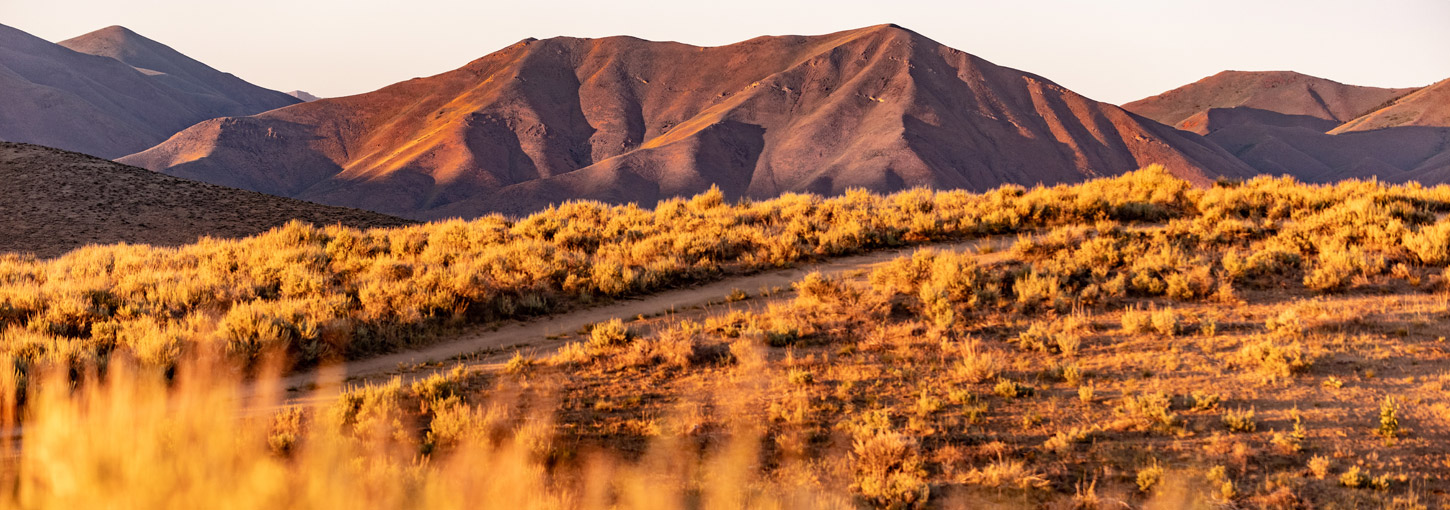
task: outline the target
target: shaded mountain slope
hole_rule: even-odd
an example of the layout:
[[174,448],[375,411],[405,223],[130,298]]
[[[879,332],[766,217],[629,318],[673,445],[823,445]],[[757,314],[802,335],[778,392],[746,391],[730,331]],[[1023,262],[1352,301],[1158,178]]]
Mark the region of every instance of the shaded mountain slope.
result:
[[885,25],[819,36],[762,37],[722,47],[701,47],[631,38],[525,40],[442,75],[402,82],[371,93],[317,101],[253,116],[208,120],[122,162],[192,179],[418,218],[528,212],[573,197],[650,204],[662,198],[696,193],[716,184],[731,197],[765,197],[796,190],[832,194],[855,186],[884,192],[914,186],[985,189],[999,185],[1073,182],[1161,162],[1176,174],[1202,184],[1221,174],[1246,175],[1253,171],[1209,142],[1076,94],[1040,77],[995,65],[895,26]]
[[0,203],[0,252],[28,252],[50,257],[87,244],[134,243],[177,245],[196,241],[201,236],[232,238],[257,234],[295,219],[317,224],[342,224],[359,228],[404,225],[409,221],[370,212],[322,205],[180,179],[80,154],[36,145],[0,142]]
[[111,158],[143,150],[200,121],[221,116],[251,114],[300,102],[295,98],[256,87],[192,61],[164,46],[116,27],[69,41],[77,46],[98,51],[103,48],[114,55],[188,74],[172,75],[163,70],[142,71],[116,58],[79,52],[35,37],[14,28],[0,25],[0,110],[0,140],[41,144]]
[[180,53],[168,46],[142,36],[124,27],[112,26],[57,43],[78,52],[116,59],[175,89],[192,95],[197,103],[205,105],[209,112],[217,112],[219,116],[243,115],[265,111],[298,103],[300,99],[281,92],[259,87],[228,73],[224,73]]
[[1431,184],[1446,182],[1450,168],[1450,128],[1420,127],[1404,127],[1339,134],[1327,134],[1301,116],[1290,116],[1262,111],[1247,112],[1244,108],[1209,110],[1215,129],[1206,136],[1263,174],[1290,175],[1309,182],[1329,182],[1350,178],[1374,178],[1394,182],[1417,180]]

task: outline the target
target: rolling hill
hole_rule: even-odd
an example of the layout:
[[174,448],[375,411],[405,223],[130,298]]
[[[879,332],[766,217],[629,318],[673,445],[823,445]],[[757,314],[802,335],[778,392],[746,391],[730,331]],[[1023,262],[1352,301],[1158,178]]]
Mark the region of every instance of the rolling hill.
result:
[[296,98],[255,86],[193,60],[165,46],[120,27],[112,27],[56,44],[0,24],[0,91],[0,140],[40,144],[108,158],[120,157],[149,147],[198,122],[215,117],[252,114],[301,102]]
[[1039,76],[995,65],[890,24],[819,36],[762,37],[717,48],[629,38],[524,40],[445,74],[406,81],[366,94],[317,101],[252,116],[214,119],[199,124],[146,151],[120,161],[182,177],[324,203],[369,209],[419,219],[533,211],[572,198],[651,204],[665,197],[694,194],[716,184],[730,197],[766,197],[788,192],[835,194],[855,186],[883,192],[915,186],[984,190],[1005,183],[1065,183],[1160,163],[1191,181],[1205,183],[1220,175],[1243,176],[1253,171],[1208,141],[1076,94]]
[[296,219],[315,224],[341,224],[358,227],[405,225],[408,221],[371,212],[327,206],[175,178],[81,154],[36,145],[0,142],[0,189],[0,227],[0,252],[30,252],[42,257],[58,255],[86,244],[133,243],[176,245],[194,242],[201,236],[233,238],[256,234]]

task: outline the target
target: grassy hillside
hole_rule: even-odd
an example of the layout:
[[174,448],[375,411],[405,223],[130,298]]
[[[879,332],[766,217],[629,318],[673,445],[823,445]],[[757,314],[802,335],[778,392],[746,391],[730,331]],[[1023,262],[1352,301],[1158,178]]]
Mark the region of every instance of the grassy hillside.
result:
[[[501,500],[522,508],[1427,508],[1445,503],[1450,407],[1446,402],[1446,265],[1450,260],[1450,189],[1352,181],[1318,187],[1269,177],[1197,190],[1155,168],[1076,186],[972,194],[916,191],[885,197],[857,194],[831,200],[797,195],[755,204],[725,204],[712,194],[662,205],[656,212],[576,203],[513,223],[498,217],[370,232],[290,226],[255,238],[165,250],[136,247],[91,248],[48,263],[9,259],[2,270],[7,344],[18,362],[141,358],[140,369],[112,360],[106,382],[67,385],[77,374],[62,371],[25,401],[23,446],[12,468],[15,501],[26,507],[87,507],[122,498],[139,506],[331,507],[460,508]],[[440,327],[545,312],[748,270],[882,245],[1014,233],[1017,240],[962,253],[928,248],[853,276],[808,275],[791,288],[733,294],[735,306],[677,316],[625,318],[596,325],[555,353],[519,353],[505,361],[321,394],[322,404],[275,408],[236,398],[240,383],[181,354],[215,352],[243,361],[281,350],[306,359],[357,355],[425,340]]]
[[94,360],[120,348],[154,364],[170,364],[187,349],[221,350],[248,361],[266,352],[285,352],[302,364],[385,351],[427,340],[443,327],[557,312],[575,306],[810,259],[929,240],[1011,233],[1097,218],[1156,221],[1183,214],[1191,204],[1190,186],[1157,168],[1114,180],[1030,191],[1010,186],[985,194],[916,190],[883,197],[857,191],[835,199],[795,194],[763,202],[726,204],[718,192],[663,203],[654,210],[577,201],[513,222],[498,216],[387,229],[320,228],[297,223],[243,240],[210,240],[177,248],[119,245],[84,248],[53,260],[40,261],[14,256],[0,257],[0,347],[24,359]]

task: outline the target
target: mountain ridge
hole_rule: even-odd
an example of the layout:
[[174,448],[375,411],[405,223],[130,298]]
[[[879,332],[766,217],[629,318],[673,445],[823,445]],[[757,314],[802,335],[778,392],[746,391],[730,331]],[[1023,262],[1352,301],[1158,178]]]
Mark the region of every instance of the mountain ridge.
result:
[[1230,71],[1224,71],[1163,93],[1124,104],[1123,108],[1163,123],[1200,134],[1206,134],[1212,129],[1204,116],[1209,109],[1244,107],[1290,115],[1314,117],[1339,124],[1352,120],[1389,101],[1413,92],[1417,88],[1384,88],[1349,85],[1292,71]]
[[986,189],[1003,184],[1054,184],[1119,173],[1157,162],[1194,182],[1205,183],[1220,175],[1243,176],[1253,171],[1207,141],[1079,95],[1037,75],[1002,67],[890,24],[817,36],[763,36],[724,46],[706,47],[625,37],[526,39],[443,74],[401,82],[366,94],[322,100],[252,116],[205,121],[148,150],[120,159],[124,162],[193,179],[422,219],[533,211],[570,198],[647,203],[672,196],[690,195],[717,184],[731,197],[766,197],[796,190],[834,195],[852,187],[889,191],[915,186]]

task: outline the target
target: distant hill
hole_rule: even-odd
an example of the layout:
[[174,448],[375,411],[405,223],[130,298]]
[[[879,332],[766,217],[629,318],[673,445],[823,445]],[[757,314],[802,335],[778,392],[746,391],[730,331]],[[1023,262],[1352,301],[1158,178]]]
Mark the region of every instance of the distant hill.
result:
[[56,45],[11,27],[0,25],[0,108],[0,140],[41,144],[111,158],[146,149],[197,122],[215,117],[252,114],[301,102],[285,94],[257,87],[228,74],[220,72],[121,27],[109,27]]
[[292,91],[287,93],[287,94],[303,101],[304,102],[309,102],[318,100],[323,99],[305,91],[299,90],[294,90]]
[[200,236],[235,238],[256,234],[296,219],[316,224],[341,224],[358,227],[405,225],[408,221],[371,212],[327,206],[180,179],[73,152],[27,144],[0,142],[0,215],[0,252],[28,252],[43,256],[54,256],[87,244],[140,243],[159,245],[177,245],[193,242]]
[[199,96],[199,101],[212,104],[216,111],[237,110],[259,112],[293,104],[298,102],[284,93],[255,86],[229,73],[224,73],[188,57],[165,45],[144,37],[124,27],[112,26],[57,43],[60,45],[81,53],[110,57],[125,63],[177,90]]
[[1446,79],[1404,96],[1390,104],[1344,124],[1331,132],[1336,133],[1374,130],[1394,127],[1420,126],[1425,127],[1450,127],[1450,79]]
[[1318,129],[1292,125],[1300,119],[1264,120],[1276,114],[1260,111],[1251,116],[1244,116],[1241,109],[1211,110],[1217,128],[1206,136],[1262,173],[1274,175],[1290,175],[1309,182],[1329,182],[1350,178],[1375,178],[1392,182],[1416,180],[1429,184],[1450,183],[1450,128],[1404,127],[1329,135]]
[[1449,109],[1443,98],[1446,82],[1422,89],[1388,89],[1347,85],[1297,73],[1281,72],[1255,73],[1225,72],[1177,89],[1125,105],[1129,110],[1200,133],[1261,173],[1291,176],[1310,182],[1328,182],[1350,178],[1376,178],[1397,183],[1415,179],[1432,185],[1450,180],[1450,124],[1440,128],[1436,123]]
[[729,197],[767,197],[786,192],[840,193],[850,188],[890,191],[915,186],[984,190],[1004,184],[1067,183],[1162,163],[1177,175],[1203,184],[1220,175],[1247,176],[1252,170],[1205,140],[1084,97],[1039,76],[998,66],[891,24],[818,36],[762,37],[727,46],[702,47],[629,38],[524,40],[448,73],[402,82],[368,94],[322,100],[257,115],[204,121],[157,146],[120,161],[192,179],[415,218],[472,217],[491,212],[524,213],[575,197],[650,205],[662,198],[693,194],[718,184]]
[[1324,120],[1336,125],[1353,119],[1415,90],[1411,88],[1399,89],[1353,86],[1289,71],[1254,72],[1225,71],[1159,95],[1124,104],[1123,108],[1163,123],[1204,135],[1212,130],[1207,121],[1207,112],[1212,109],[1245,108]]

